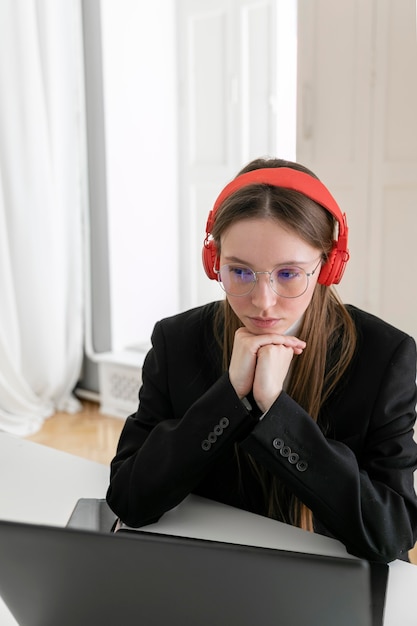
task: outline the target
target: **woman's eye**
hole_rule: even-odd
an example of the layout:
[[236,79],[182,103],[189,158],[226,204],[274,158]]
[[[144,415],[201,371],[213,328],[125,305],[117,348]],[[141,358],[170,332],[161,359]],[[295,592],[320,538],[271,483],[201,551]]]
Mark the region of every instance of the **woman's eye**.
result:
[[284,268],[284,269],[277,270],[276,275],[279,281],[288,281],[299,278],[301,274],[299,269],[297,268]]
[[231,267],[231,272],[232,276],[238,279],[246,281],[251,280],[253,279],[253,275],[252,271],[248,268],[242,267],[233,267],[232,269]]

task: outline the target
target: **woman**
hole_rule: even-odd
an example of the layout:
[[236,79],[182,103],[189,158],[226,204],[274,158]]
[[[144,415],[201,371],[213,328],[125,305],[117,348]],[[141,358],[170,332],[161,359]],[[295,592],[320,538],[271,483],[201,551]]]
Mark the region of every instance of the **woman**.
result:
[[203,252],[204,267],[209,278],[218,280],[226,293],[225,300],[197,308],[157,323],[152,336],[153,346],[144,363],[138,411],[126,421],[112,466],[107,501],[115,513],[128,525],[139,526],[150,523],[193,493],[342,540],[349,552],[370,560],[386,562],[407,556],[417,537],[417,501],[413,485],[413,473],[417,466],[417,451],[413,438],[416,398],[416,349],[414,339],[372,315],[341,303],[332,285],[339,282],[348,258],[346,220],[327,188],[306,168],[284,160],[254,160],[222,191],[209,216]]

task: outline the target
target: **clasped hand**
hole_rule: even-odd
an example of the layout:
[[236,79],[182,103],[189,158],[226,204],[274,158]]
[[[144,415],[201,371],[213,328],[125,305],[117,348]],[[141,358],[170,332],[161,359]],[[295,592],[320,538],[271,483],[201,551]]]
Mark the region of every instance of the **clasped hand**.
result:
[[306,346],[305,342],[293,336],[270,334],[254,335],[245,328],[239,328],[235,335],[229,371],[229,378],[239,398],[243,398],[252,391],[254,399],[261,411],[266,412],[272,405],[283,389],[283,384],[291,363],[293,356],[301,354]]

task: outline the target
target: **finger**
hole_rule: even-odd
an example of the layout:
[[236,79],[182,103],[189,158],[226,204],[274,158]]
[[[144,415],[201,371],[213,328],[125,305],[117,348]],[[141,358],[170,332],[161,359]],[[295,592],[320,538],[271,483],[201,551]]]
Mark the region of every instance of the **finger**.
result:
[[294,350],[283,345],[270,345],[261,348],[258,353],[258,359],[254,378],[253,391],[255,400],[260,408],[264,411],[268,410],[279,395],[283,388],[284,381],[288,373],[291,362],[294,355]]
[[256,335],[246,331],[246,333],[241,333],[235,337],[235,340],[253,354],[257,353],[260,348],[267,345],[283,345],[287,347],[291,347],[298,355],[306,348],[306,342],[294,336],[274,334],[266,334]]

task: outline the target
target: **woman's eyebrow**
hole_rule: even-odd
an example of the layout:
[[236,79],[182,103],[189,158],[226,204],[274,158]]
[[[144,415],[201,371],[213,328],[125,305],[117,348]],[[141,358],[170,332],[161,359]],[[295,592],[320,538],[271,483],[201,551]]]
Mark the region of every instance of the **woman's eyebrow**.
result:
[[249,262],[234,256],[225,256],[224,259],[230,262],[240,263],[245,265],[249,265]]

